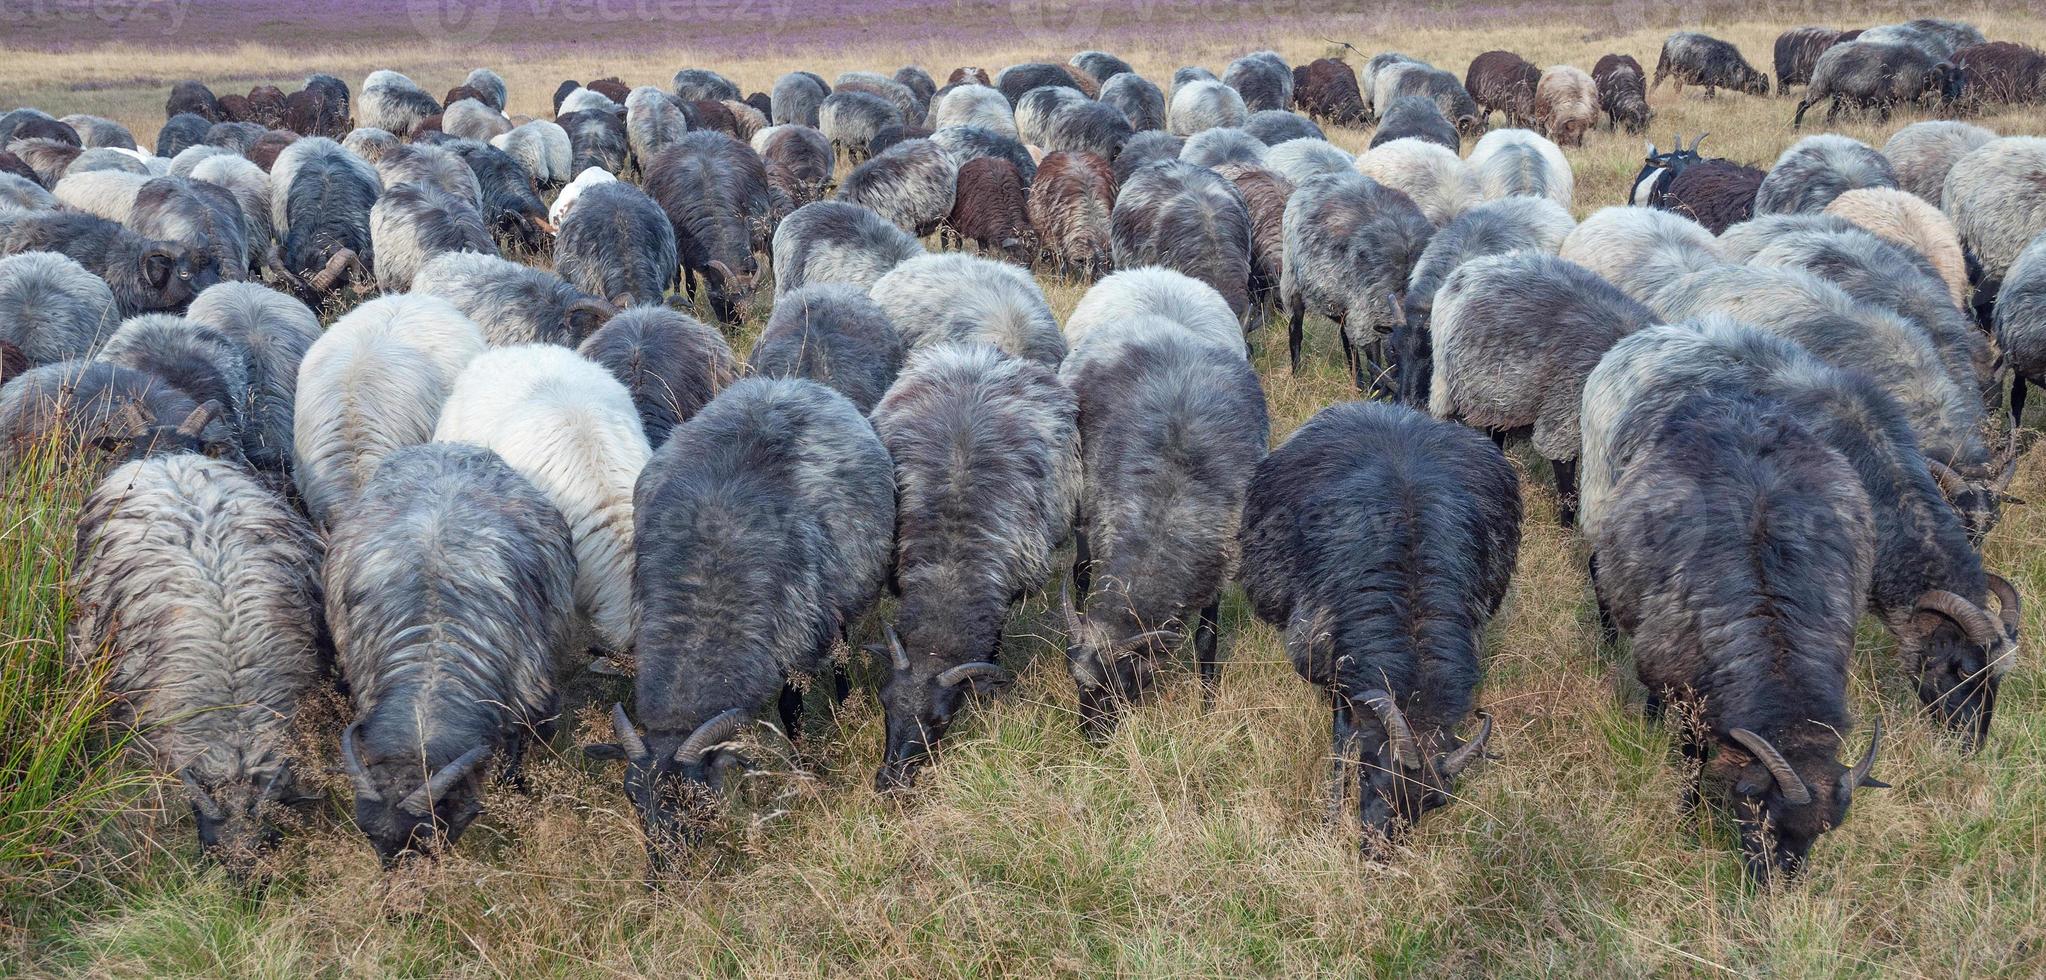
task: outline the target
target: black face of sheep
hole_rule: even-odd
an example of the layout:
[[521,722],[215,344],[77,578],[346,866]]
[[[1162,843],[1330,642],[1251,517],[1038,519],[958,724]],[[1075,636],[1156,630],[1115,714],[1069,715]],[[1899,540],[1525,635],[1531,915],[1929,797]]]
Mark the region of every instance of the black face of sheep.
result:
[[[477,746],[437,771],[401,799],[391,800],[357,752],[355,724],[344,730],[342,741],[343,761],[355,792],[354,822],[369,840],[384,868],[391,869],[407,854],[426,854],[445,844],[452,845],[483,810],[476,770],[492,751],[489,746]],[[392,765],[402,765],[404,760],[392,760]]]
[[197,837],[204,855],[226,863],[232,873],[241,875],[249,859],[281,842],[282,832],[264,817],[268,806],[293,806],[323,799],[320,795],[305,793],[298,787],[293,770],[288,764],[281,766],[262,786],[205,786],[190,767],[178,773],[194,817]]
[[650,741],[639,734],[621,704],[614,704],[611,717],[618,742],[586,745],[582,749],[587,758],[625,762],[624,791],[641,820],[651,864],[656,871],[663,869],[673,846],[692,844],[711,821],[727,770],[747,762],[726,743],[748,719],[745,709],[732,708],[706,721],[686,738],[657,734]]
[[891,672],[880,693],[886,717],[886,741],[884,759],[876,778],[877,792],[907,789],[931,752],[931,747],[941,739],[961,709],[969,703],[978,683],[996,683],[1006,675],[1000,666],[983,660],[937,670],[942,658],[927,657],[910,658],[891,626],[885,628]]
[[1727,802],[1738,826],[1747,875],[1758,884],[1799,875],[1817,838],[1845,821],[1854,791],[1862,787],[1883,788],[1889,786],[1871,775],[1882,728],[1878,720],[1872,727],[1871,740],[1861,760],[1852,769],[1838,762],[1834,754],[1839,740],[1828,733],[1809,745],[1786,744],[1787,752],[1747,729],[1732,729],[1730,740],[1708,765],[1729,783]]
[[1938,590],[1921,597],[1907,636],[1917,648],[1917,684],[1920,701],[1935,718],[1959,737],[1968,751],[1974,751],[1985,741],[1992,722],[2001,679],[2013,657],[2019,633],[2020,599],[2012,584],[1991,573],[1986,577],[2000,607],[1998,617],[1960,596]]
[[1103,616],[1097,612],[1084,617],[1074,604],[1069,585],[1062,590],[1061,601],[1067,629],[1069,669],[1076,683],[1083,730],[1091,740],[1103,738],[1114,730],[1124,709],[1141,701],[1153,683],[1161,653],[1184,637],[1180,629],[1141,630],[1128,622],[1128,616]]
[[1687,166],[1702,161],[1697,148],[1707,134],[1701,134],[1686,149],[1680,133],[1675,138],[1675,149],[1665,152],[1659,151],[1655,143],[1649,143],[1643,167],[1638,173],[1631,186],[1638,191],[1644,182],[1660,172],[1664,172],[1658,181],[1656,198],[1649,201],[1636,200],[1631,203],[1653,206],[1659,202],[1659,191],[1667,186],[1668,180]]
[[187,453],[245,463],[239,444],[230,434],[226,426],[211,425],[225,411],[218,401],[207,401],[172,426],[150,419],[132,402],[125,409],[127,436],[106,435],[95,440],[95,448],[111,453],[121,454],[125,460],[137,460],[153,456],[174,455]]
[[1361,847],[1367,852],[1379,851],[1397,843],[1427,812],[1451,802],[1456,781],[1482,755],[1493,730],[1490,716],[1481,712],[1479,732],[1468,741],[1456,744],[1453,736],[1443,733],[1444,744],[1432,744],[1417,737],[1392,696],[1384,691],[1366,691],[1358,701],[1337,694],[1332,713],[1333,776],[1331,818],[1341,816],[1335,809],[1344,802],[1355,779],[1357,813],[1364,832]]

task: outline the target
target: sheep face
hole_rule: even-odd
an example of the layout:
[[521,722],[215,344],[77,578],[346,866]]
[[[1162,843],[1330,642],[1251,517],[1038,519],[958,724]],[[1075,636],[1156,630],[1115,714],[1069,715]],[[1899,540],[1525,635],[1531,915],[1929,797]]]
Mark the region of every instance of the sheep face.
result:
[[[131,273],[127,275],[112,274],[109,278],[125,308],[144,310],[180,310],[187,306],[198,293],[220,281],[219,269],[211,252],[159,241],[143,243],[131,261]],[[120,260],[120,256],[110,256],[110,267]]]
[[208,401],[174,424],[148,418],[132,403],[127,411],[128,436],[104,435],[95,440],[94,447],[107,452],[121,454],[125,462],[149,457],[190,453],[247,465],[238,440],[223,419],[224,409],[218,401]]
[[946,668],[949,659],[937,656],[909,657],[892,627],[887,629],[891,666],[890,676],[880,693],[886,720],[885,758],[876,778],[876,790],[883,792],[908,788],[931,751],[975,693],[977,684],[992,684],[1002,677],[1001,668],[985,660]]
[[713,821],[728,769],[746,766],[746,760],[724,742],[746,721],[744,709],[727,710],[688,733],[653,732],[642,737],[620,705],[613,705],[612,720],[619,742],[585,745],[582,752],[591,759],[625,762],[624,791],[641,821],[651,867],[657,871],[664,869],[674,848],[694,843]]
[[1763,96],[1768,96],[1771,91],[1771,83],[1766,73],[1750,68],[1745,68],[1741,73],[1739,89],[1744,94]]
[[1073,605],[1069,591],[1061,596],[1067,628],[1068,669],[1076,684],[1083,729],[1090,739],[1101,739],[1113,731],[1123,710],[1142,701],[1154,683],[1158,662],[1183,635],[1176,622],[1162,629],[1145,629],[1127,602],[1090,603],[1090,612],[1083,616]]
[[1966,750],[1975,751],[1986,737],[1993,718],[2000,681],[2007,668],[2017,640],[2017,598],[2009,583],[1993,575],[1989,578],[2002,610],[2001,619],[1994,619],[1980,607],[1964,607],[1947,599],[1923,599],[1902,637],[1907,657],[1913,657],[1920,701],[1936,719],[1960,738]]
[[1421,736],[1420,753],[1409,751],[1403,761],[1399,743],[1390,737],[1373,708],[1347,699],[1333,714],[1333,754],[1355,778],[1357,815],[1363,832],[1361,847],[1368,854],[1381,854],[1396,843],[1428,812],[1451,802],[1458,777],[1481,754],[1491,732],[1491,719],[1486,716],[1476,737],[1464,744],[1445,731]]
[[758,287],[758,271],[756,263],[749,257],[736,272],[722,260],[712,260],[707,271],[711,306],[720,321],[731,324],[739,323],[738,312],[750,302]]
[[443,846],[452,846],[482,811],[481,785],[477,770],[491,752],[490,746],[478,746],[421,780],[422,768],[416,758],[363,759],[357,749],[358,722],[343,732],[342,758],[355,792],[354,821],[368,839],[385,869],[391,869],[407,854],[427,854]]
[[252,774],[255,778],[224,781],[208,787],[190,766],[180,773],[194,817],[198,840],[205,855],[222,862],[239,875],[249,861],[280,842],[282,833],[264,817],[270,808],[311,802],[323,798],[303,791],[297,784],[294,771],[287,763],[266,774]]
[[[1831,732],[1800,737],[1777,748],[1753,733],[1739,729],[1711,760],[1704,775],[1726,785],[1726,806],[1736,819],[1747,875],[1758,884],[1800,875],[1817,837],[1843,824],[1856,788],[1887,786],[1870,774],[1876,756],[1874,739],[1860,763],[1851,769],[1834,758],[1839,738]],[[1773,762],[1764,763],[1765,753],[1774,755]],[[1873,735],[1880,738],[1879,724]]]

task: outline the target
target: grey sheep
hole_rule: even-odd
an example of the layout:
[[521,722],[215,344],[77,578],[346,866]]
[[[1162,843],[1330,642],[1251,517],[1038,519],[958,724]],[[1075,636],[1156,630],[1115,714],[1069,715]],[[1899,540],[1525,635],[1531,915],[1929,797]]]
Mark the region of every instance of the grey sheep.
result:
[[441,105],[409,78],[394,71],[378,70],[365,77],[355,104],[360,125],[385,130],[402,138],[426,119],[441,112]]
[[117,148],[136,151],[137,145],[132,134],[125,126],[104,117],[82,114],[64,116],[60,121],[70,126],[79,134],[82,146],[88,148]]
[[1368,146],[1373,147],[1396,140],[1414,138],[1440,145],[1454,152],[1461,146],[1461,138],[1454,125],[1442,112],[1434,101],[1423,96],[1409,95],[1393,99],[1380,111],[1380,121]]
[[954,165],[962,166],[974,159],[991,156],[1002,158],[1014,165],[1026,186],[1034,181],[1036,169],[1035,156],[1014,138],[991,130],[970,126],[948,126],[935,131],[927,138],[951,155]]
[[474,99],[465,98],[448,106],[443,113],[442,130],[451,136],[487,142],[513,129],[512,122],[497,109]]
[[258,268],[273,264],[270,254],[276,237],[270,206],[273,198],[271,177],[246,158],[224,154],[197,161],[188,174],[190,180],[219,187],[227,191],[237,204],[245,234],[248,255],[244,262],[244,268]]
[[573,147],[566,131],[553,121],[532,119],[491,140],[490,145],[505,152],[523,167],[536,184],[542,187],[558,186],[572,179]]
[[686,102],[705,100],[741,100],[744,94],[733,82],[716,72],[707,69],[685,68],[676,72],[672,79],[673,91],[676,98]]
[[864,413],[872,410],[896,379],[904,357],[903,340],[883,309],[859,286],[844,284],[821,284],[791,290],[776,302],[772,315],[749,353],[748,368],[753,376],[773,378],[806,378],[837,390]]
[[240,426],[243,451],[251,466],[266,473],[287,474],[291,464],[294,429],[293,415],[300,367],[305,355],[322,331],[317,316],[303,302],[254,282],[220,283],[199,294],[186,313],[187,322],[213,329],[239,349],[248,376],[241,403],[230,407]]
[[1896,174],[1888,159],[1870,146],[1848,137],[1830,134],[1806,137],[1783,151],[1756,192],[1756,214],[1820,212],[1843,192],[1860,188],[1897,187]]
[[[294,763],[318,772],[313,760],[293,759],[290,727],[301,698],[313,692],[319,678],[321,541],[295,511],[231,462],[188,452],[170,452],[138,459],[112,471],[88,497],[79,516],[72,593],[77,615],[71,626],[69,650],[80,666],[105,667],[113,715],[160,770],[179,778],[195,817],[201,846],[241,866],[277,833],[268,822],[274,808],[318,798],[298,783]],[[181,427],[199,431],[205,409]]]
[[1063,108],[1083,106],[1093,101],[1077,89],[1066,85],[1034,87],[1015,100],[1014,115],[1017,133],[1015,137],[1027,145],[1044,145],[1052,116]]
[[780,193],[793,209],[822,200],[825,189],[832,179],[836,162],[836,155],[829,141],[818,130],[798,125],[781,125],[762,130],[753,137],[752,147],[762,157],[771,189]]
[[354,717],[341,736],[341,758],[354,795],[354,819],[387,869],[408,855],[455,843],[482,810],[482,765],[498,754],[501,773],[515,778],[528,745],[551,736],[560,701],[552,678],[571,637],[575,564],[567,522],[543,494],[488,448],[438,443],[399,449],[381,463],[352,506],[352,519],[334,532],[326,569],[327,604],[342,677],[349,685]]
[[0,208],[20,210],[52,210],[58,206],[58,200],[38,183],[12,173],[0,173]]
[[160,157],[173,157],[188,147],[204,143],[207,134],[213,124],[212,120],[190,113],[181,113],[168,119],[158,132],[153,143],[153,152]]
[[896,107],[899,118],[905,122],[924,118],[928,108],[912,89],[888,76],[873,72],[854,71],[841,73],[832,83],[833,94],[841,92],[866,92],[884,98]]
[[1134,132],[1164,130],[1166,122],[1166,104],[1164,94],[1155,84],[1132,72],[1126,72],[1107,79],[1102,85],[1100,102],[1120,110]]
[[31,367],[88,357],[118,326],[119,314],[113,294],[105,281],[62,253],[30,251],[0,259],[0,339],[20,350]]
[[555,270],[574,287],[622,308],[640,304],[659,304],[680,279],[680,262],[674,227],[660,205],[635,186],[622,182],[607,182],[587,187],[561,223],[555,246]]
[[1653,312],[1585,268],[1546,254],[1524,253],[1473,259],[1459,266],[1443,283],[1435,298],[1431,329],[1433,371],[1428,406],[1431,415],[1502,435],[1527,427],[1534,449],[1551,464],[1558,499],[1559,521],[1564,527],[1575,527],[1578,498],[1576,474],[1580,444],[1580,408],[1585,380],[1614,342],[1657,321]]
[[500,112],[505,111],[508,106],[508,90],[505,81],[499,74],[488,68],[479,67],[470,71],[462,84],[487,96],[483,103]]
[[611,372],[624,386],[636,408],[649,445],[657,451],[675,427],[691,418],[739,376],[737,361],[724,337],[714,328],[680,312],[661,307],[638,307],[619,313],[581,342],[577,352]]
[[1980,264],[1983,292],[1991,298],[2019,255],[2041,231],[2046,231],[2046,187],[2035,176],[2046,171],[2046,137],[2004,137],[1985,144],[1954,162],[1942,191],[1942,209],[1951,217],[1963,243]]
[[1453,734],[1472,711],[1482,670],[1482,635],[1506,594],[1519,548],[1522,508],[1516,471],[1500,451],[1475,431],[1384,403],[1348,402],[1321,410],[1260,463],[1248,489],[1241,529],[1242,583],[1258,618],[1283,632],[1286,654],[1301,677],[1319,688],[1332,716],[1330,820],[1341,820],[1346,804],[1355,806],[1366,852],[1379,853],[1426,813],[1451,801],[1457,780],[1483,754],[1492,729],[1487,715],[1468,742]]
[[12,473],[20,462],[52,448],[72,454],[83,450],[131,447],[139,441],[188,446],[210,457],[229,459],[241,451],[238,440],[228,421],[215,412],[201,420],[197,434],[178,430],[200,406],[186,394],[154,374],[106,362],[73,360],[44,365],[10,377],[0,391],[0,479]]
[[1554,255],[1575,224],[1566,210],[1548,198],[1508,197],[1469,208],[1431,237],[1411,269],[1400,305],[1404,320],[1393,328],[1390,341],[1396,400],[1417,409],[1428,403],[1433,369],[1431,323],[1438,290],[1453,271],[1463,264],[1478,258],[1528,252]]
[[1037,282],[1029,273],[1010,264],[959,253],[928,254],[902,262],[874,283],[869,293],[899,331],[907,350],[948,343],[985,343],[1021,359],[1054,368],[1066,354],[1065,340]]
[[252,390],[246,354],[241,347],[210,326],[169,314],[143,314],[124,321],[97,351],[95,359],[156,375],[190,397],[198,405],[215,404],[214,412],[239,441],[241,434],[240,410],[250,404]]
[[842,201],[822,201],[802,206],[780,223],[773,236],[772,257],[777,298],[805,285],[844,283],[867,289],[895,266],[926,253],[916,238],[870,208]]
[[1167,116],[1167,128],[1172,134],[1184,137],[1214,127],[1241,127],[1248,117],[1249,111],[1238,91],[1218,81],[1197,80],[1183,85],[1176,84],[1170,101]]
[[1449,120],[1460,135],[1476,135],[1484,126],[1477,103],[1453,73],[1422,63],[1396,65],[1374,78],[1379,90],[1374,99],[1376,106],[1387,107],[1403,96],[1422,96],[1434,102],[1445,118]]
[[1077,517],[1075,574],[1063,597],[1068,669],[1076,684],[1083,725],[1096,738],[1113,728],[1122,709],[1148,696],[1161,655],[1191,627],[1204,698],[1211,698],[1217,681],[1219,597],[1241,559],[1237,531],[1250,478],[1266,455],[1269,427],[1264,392],[1256,373],[1234,346],[1218,346],[1159,316],[1119,319],[1115,328],[1087,334],[1061,368],[1061,378],[1074,393],[1079,413],[1083,481]]
[[584,747],[589,757],[625,761],[624,792],[642,821],[651,857],[658,868],[668,845],[686,840],[713,815],[710,807],[729,767],[742,761],[726,743],[766,702],[779,698],[784,729],[793,737],[801,685],[824,676],[833,644],[878,595],[893,548],[896,508],[891,459],[868,422],[842,395],[805,380],[747,379],[734,385],[673,434],[648,464],[635,490],[637,564],[664,570],[634,582],[642,613],[634,694],[640,732],[622,706],[613,707],[614,743]]
[[1557,253],[1562,258],[1584,266],[1638,300],[1654,307],[1653,298],[1686,275],[1719,267],[1726,262],[1721,241],[1696,222],[1675,213],[1645,206],[1606,207],[1592,214],[1570,231]]
[[643,170],[658,152],[679,142],[688,130],[688,124],[680,106],[669,94],[653,86],[643,86],[633,89],[626,103],[626,130],[631,151]]
[[1405,195],[1415,203],[1432,223],[1441,226],[1481,199],[1481,191],[1475,173],[1450,149],[1421,139],[1400,139],[1373,147],[1358,157],[1354,165],[1357,172]]
[[880,96],[867,92],[834,92],[821,103],[818,127],[834,146],[856,161],[865,158],[867,145],[888,125],[902,125],[904,121],[896,104]]
[[775,125],[794,124],[814,128],[818,127],[821,106],[828,94],[824,84],[814,76],[803,72],[788,72],[776,79],[771,92],[771,122]]
[[1408,277],[1436,230],[1408,197],[1356,173],[1313,177],[1299,185],[1288,202],[1284,218],[1285,258],[1279,290],[1289,315],[1289,354],[1293,372],[1298,373],[1305,315],[1310,309],[1334,319],[1357,388],[1367,390],[1368,372],[1383,370],[1383,338],[1405,319],[1398,305]]
[[406,183],[386,188],[371,211],[371,239],[378,259],[375,269],[378,285],[386,292],[408,292],[419,269],[436,256],[459,252],[496,254],[494,239],[474,205],[426,183]]
[[1355,158],[1321,139],[1292,139],[1269,146],[1263,165],[1296,185],[1323,174],[1353,172]]
[[1997,138],[1994,132],[1972,124],[1955,121],[1940,120],[1912,123],[1897,131],[1883,144],[1882,153],[1891,162],[1899,187],[1923,199],[1935,207],[1941,207],[1945,180],[1954,163],[1975,149]]
[[857,166],[839,187],[836,200],[867,207],[917,238],[933,233],[953,208],[959,165],[951,154],[930,139],[905,140]]
[[[1247,357],[1240,326],[1221,294],[1205,283],[1159,265],[1118,271],[1091,286],[1073,309],[1065,325],[1065,338],[1074,350],[1091,342],[1087,339],[1095,333],[1122,334],[1126,324],[1149,323],[1160,318],[1171,322],[1182,333],[1238,356]],[[1113,344],[1100,344],[1093,349],[1112,352],[1117,349]]]
[[1665,39],[1650,87],[1651,91],[1659,88],[1666,77],[1674,80],[1676,93],[1680,96],[1685,83],[1705,87],[1707,99],[1713,97],[1718,89],[1724,88],[1747,94],[1765,96],[1771,92],[1768,75],[1750,66],[1736,47],[1728,42],[1699,33],[1679,31]]
[[614,174],[626,173],[631,157],[631,148],[623,114],[614,103],[610,108],[586,109],[557,116],[556,123],[568,134],[572,152],[569,173],[578,174],[591,167],[599,167]]
[[1916,104],[1929,93],[1942,108],[1960,100],[1964,79],[1961,69],[1916,47],[1870,39],[1868,31],[1859,39],[1830,47],[1817,61],[1805,96],[1799,103],[1793,119],[1793,129],[1800,128],[1805,113],[1810,107],[1830,99],[1825,121],[1830,127],[1844,107],[1875,110],[1877,122],[1887,122],[1892,109],[1899,104]]
[[1069,64],[1082,70],[1104,85],[1115,76],[1135,71],[1128,62],[1110,53],[1097,50],[1090,50],[1077,53],[1069,59]]
[[282,267],[294,276],[307,277],[302,295],[329,294],[345,282],[352,268],[375,265],[370,230],[370,212],[383,187],[375,169],[365,160],[328,139],[309,136],[294,143],[280,154],[272,169],[272,218],[280,238]]
[[934,101],[929,121],[933,130],[956,126],[972,126],[991,131],[1013,139],[1018,136],[1016,114],[1008,100],[1000,91],[988,86],[961,85],[952,88]]
[[699,273],[704,278],[711,307],[721,322],[738,323],[738,310],[749,302],[756,288],[759,269],[755,256],[768,250],[772,229],[772,206],[764,162],[748,145],[718,131],[698,131],[689,134],[645,164],[644,187],[672,222],[686,288],[693,299]]
[[1213,71],[1201,66],[1184,66],[1175,70],[1172,76],[1170,89],[1168,94],[1175,95],[1183,88],[1190,84],[1203,81],[1220,82],[1219,78]]
[[1293,99],[1293,70],[1274,51],[1258,51],[1234,60],[1225,69],[1221,81],[1238,91],[1250,112],[1290,109]]
[[1148,164],[1161,160],[1176,160],[1186,141],[1184,137],[1176,136],[1163,131],[1146,131],[1134,135],[1112,159],[1113,176],[1118,186],[1126,182],[1140,169]]
[[1113,157],[1133,134],[1133,127],[1120,109],[1106,103],[1089,100],[1057,106],[1047,117],[1040,139],[1033,142],[1047,152],[1072,151],[1091,152],[1104,157]]
[[1880,43],[1900,44],[1916,48],[1935,61],[1947,61],[1962,48],[1986,42],[1984,34],[1972,25],[1957,21],[1931,18],[1922,18],[1899,24],[1883,25],[1866,29],[1859,38]]
[[1251,274],[1248,286],[1249,302],[1255,316],[1261,319],[1277,295],[1284,259],[1284,212],[1295,185],[1273,172],[1257,165],[1226,164],[1214,169],[1235,186],[1244,201],[1251,220]]
[[1155,162],[1139,169],[1119,188],[1111,218],[1113,259],[1117,269],[1160,264],[1210,284],[1223,295],[1239,318],[1248,316],[1252,226],[1247,205],[1235,185],[1210,169],[1175,160]]
[[1243,131],[1269,146],[1294,139],[1308,139],[1325,140],[1325,135],[1319,126],[1305,116],[1287,109],[1272,109],[1253,112],[1245,121]]
[[1018,358],[985,344],[939,344],[914,353],[872,415],[874,428],[893,459],[897,494],[894,568],[891,580],[900,599],[894,625],[887,632],[891,671],[879,694],[886,716],[886,748],[876,784],[879,791],[907,787],[972,695],[1007,676],[995,662],[1008,612],[1023,597],[1042,588],[1051,570],[1052,556],[1070,534],[1081,478],[1076,400],[1048,366]]
[[1494,200],[1510,196],[1547,197],[1565,209],[1571,207],[1574,197],[1574,175],[1568,160],[1556,144],[1529,130],[1503,129],[1487,133],[1474,147],[1466,163],[1484,198]]
[[579,290],[553,272],[479,251],[441,253],[425,262],[414,276],[411,292],[445,299],[480,326],[492,347],[546,342],[573,347],[598,329],[615,312],[608,303]]
[[2010,429],[2015,432],[2021,423],[2029,384],[2046,384],[2046,231],[2042,231],[2022,253],[2006,275],[1994,312],[1993,326],[1998,348],[2012,370],[2010,397]]
[[1268,148],[1265,143],[1240,128],[1228,127],[1217,127],[1204,130],[1187,138],[1180,151],[1179,160],[1196,166],[1217,169],[1227,165],[1259,166]]
[[0,256],[43,251],[62,253],[109,284],[118,315],[123,318],[150,311],[175,311],[184,308],[197,293],[218,280],[218,272],[210,257],[173,242],[149,239],[108,220],[77,212],[0,212]]

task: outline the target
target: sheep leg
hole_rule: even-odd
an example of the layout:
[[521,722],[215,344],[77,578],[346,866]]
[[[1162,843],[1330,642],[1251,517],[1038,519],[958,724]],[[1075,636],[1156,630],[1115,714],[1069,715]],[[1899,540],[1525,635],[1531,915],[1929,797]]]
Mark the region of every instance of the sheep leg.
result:
[[1834,123],[1842,109],[1842,102],[1840,98],[1836,96],[1830,104],[1825,120],[1826,124],[1830,125]]
[[1600,645],[1609,649],[1618,647],[1618,632],[1605,597],[1599,586],[1598,557],[1594,551],[1588,560],[1588,574],[1593,591],[1600,632]]
[[1495,446],[1504,452],[1507,438],[1507,431],[1502,428],[1494,428],[1487,430],[1488,434]]
[[1352,774],[1351,758],[1356,741],[1356,734],[1351,726],[1341,698],[1337,695],[1332,712],[1331,774],[1330,778],[1327,822],[1334,826],[1342,821],[1349,795],[1350,778]]
[[784,733],[791,744],[796,743],[800,734],[800,721],[803,704],[802,693],[793,686],[785,682],[778,699],[778,710]]
[[2010,393],[2010,430],[2014,436],[2020,427],[2028,390],[2028,380],[2013,369],[2013,378]]
[[1577,484],[1577,459],[1551,461],[1552,472],[1558,497],[1559,523],[1566,528],[1574,527],[1576,523],[1578,499]]
[[1299,374],[1301,348],[1303,339],[1304,311],[1304,300],[1296,296],[1291,303],[1289,329],[1289,345],[1291,373],[1295,375]]
[[1195,634],[1195,645],[1204,706],[1212,706],[1218,684],[1218,634],[1217,623],[1219,611],[1219,597],[1201,610]]
[[1091,559],[1087,536],[1084,530],[1076,530],[1074,535],[1076,544],[1072,575],[1073,588],[1076,596],[1076,601],[1085,605],[1091,584]]
[[697,285],[695,271],[685,265],[684,270],[684,281],[686,294],[689,300],[693,303],[696,297]]

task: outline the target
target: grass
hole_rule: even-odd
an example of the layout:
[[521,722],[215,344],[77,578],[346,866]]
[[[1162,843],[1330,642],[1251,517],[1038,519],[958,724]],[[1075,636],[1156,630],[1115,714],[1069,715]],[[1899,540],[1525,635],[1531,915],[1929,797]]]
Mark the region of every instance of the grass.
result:
[[[2046,968],[2046,676],[2027,649],[2005,686],[1994,735],[1980,755],[1965,756],[1920,718],[1887,636],[1865,623],[1850,682],[1856,713],[1885,723],[1879,774],[1898,788],[1860,794],[1847,827],[1820,842],[1803,887],[1759,894],[1744,886],[1728,827],[1676,809],[1682,779],[1667,734],[1641,719],[1630,663],[1597,649],[1580,540],[1557,528],[1546,467],[1520,449],[1530,511],[1514,590],[1488,635],[1482,704],[1498,718],[1497,760],[1472,771],[1457,804],[1431,814],[1396,862],[1360,861],[1349,833],[1322,824],[1319,798],[1328,734],[1321,704],[1235,593],[1223,608],[1223,683],[1214,709],[1201,710],[1189,670],[1098,748],[1078,737],[1073,696],[1041,597],[1017,612],[1002,654],[1020,682],[967,717],[909,799],[882,799],[870,789],[883,735],[875,698],[861,688],[795,760],[772,743],[734,800],[726,829],[657,890],[642,885],[643,856],[614,771],[582,762],[567,735],[533,762],[530,793],[498,792],[457,852],[436,865],[385,876],[348,821],[345,779],[326,771],[329,800],[292,829],[263,886],[244,886],[196,860],[188,823],[144,808],[101,827],[91,744],[78,723],[95,704],[92,683],[37,673],[35,715],[4,714],[2,753],[22,744],[17,726],[62,718],[73,739],[54,790],[77,819],[34,825],[39,854],[70,862],[38,873],[31,904],[8,907],[0,973],[109,976],[1175,975],[1680,976],[2038,976]],[[481,48],[445,49],[398,29],[388,43],[308,51],[217,42],[8,51],[0,61],[0,103],[107,114],[152,134],[169,81],[196,76],[224,91],[325,69],[355,81],[373,67],[397,67],[437,92],[483,63],[507,75],[514,112],[543,114],[556,81],[613,74],[658,85],[684,64],[714,65],[751,91],[798,64],[830,77],[847,68],[1008,64],[1094,46],[999,22],[948,46],[861,32],[844,48],[768,56],[642,43],[613,50],[500,36]],[[1210,21],[1115,48],[1150,78],[1271,45],[1295,63],[1324,53],[1323,32],[1372,51],[1394,48],[1459,71],[1477,52],[1505,46],[1543,65],[1626,51],[1650,65],[1676,8],[1643,6],[1453,24],[1336,12],[1313,30],[1266,31],[1257,7],[1209,3]],[[64,616],[60,582],[70,510],[46,496],[8,497],[0,569],[8,657],[56,670]],[[1790,141],[1791,100],[1669,93],[1653,93],[1658,138],[1711,131],[1705,150],[1766,166]],[[1351,397],[1328,323],[1311,321],[1307,373],[1290,377],[1268,326],[1257,359],[1280,438],[1322,406]],[[1579,215],[1622,200],[1640,160],[1640,139],[1601,131],[1572,151]],[[2046,513],[2016,507],[1987,544],[1987,559],[2031,597],[2046,596]],[[1760,60],[1791,15],[1733,13],[1707,26]],[[1966,5],[1948,9],[1998,37],[2039,38],[2046,17]],[[567,730],[598,736],[613,689],[585,692]],[[2046,132],[2046,112],[2005,110],[1979,121],[2003,132]],[[2046,465],[2036,453],[2019,468],[2016,493],[2046,498]],[[1839,131],[1877,144],[1915,114],[1884,124],[1847,120]],[[334,768],[333,725],[314,725],[308,756]],[[1078,302],[1079,286],[1044,280],[1061,318]],[[1829,19],[1871,23],[1903,14],[1848,9]],[[743,349],[767,313],[759,302],[734,345]],[[1361,150],[1370,131],[1344,129],[1330,139]]]

